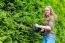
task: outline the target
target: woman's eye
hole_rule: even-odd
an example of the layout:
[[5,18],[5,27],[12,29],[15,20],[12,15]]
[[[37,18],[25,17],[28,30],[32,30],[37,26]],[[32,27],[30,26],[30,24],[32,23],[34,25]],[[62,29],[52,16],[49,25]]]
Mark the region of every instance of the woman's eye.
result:
[[47,8],[45,11],[49,11]]

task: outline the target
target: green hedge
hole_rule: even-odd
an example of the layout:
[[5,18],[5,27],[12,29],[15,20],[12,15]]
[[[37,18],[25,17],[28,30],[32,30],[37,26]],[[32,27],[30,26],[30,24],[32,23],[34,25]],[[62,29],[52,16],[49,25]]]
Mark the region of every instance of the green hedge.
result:
[[43,19],[44,11],[44,7],[47,5],[53,6],[52,7],[54,11],[58,16],[58,19],[55,24],[55,28],[54,31],[55,29],[56,43],[64,43],[65,41],[65,19],[64,21],[65,15],[65,1],[63,0],[0,0],[0,43],[42,43],[43,39],[44,36],[42,34],[41,36],[39,32],[37,32],[37,33],[33,31],[34,27],[34,24],[37,23],[41,25],[45,24],[44,23],[44,17]]

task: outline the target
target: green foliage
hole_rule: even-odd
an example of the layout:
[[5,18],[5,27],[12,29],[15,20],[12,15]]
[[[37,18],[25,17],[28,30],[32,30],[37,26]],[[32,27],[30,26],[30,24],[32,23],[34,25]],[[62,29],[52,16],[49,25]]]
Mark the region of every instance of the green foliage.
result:
[[40,35],[40,33],[37,33],[33,31],[34,27],[34,24],[37,23],[43,25],[44,23],[44,17],[43,19],[44,12],[44,8],[47,4],[48,5],[52,6],[53,9],[58,16],[58,19],[55,24],[55,31],[56,39],[56,43],[64,43],[65,41],[65,19],[64,21],[65,15],[65,0],[0,0],[0,43],[42,43],[43,39],[43,35]]

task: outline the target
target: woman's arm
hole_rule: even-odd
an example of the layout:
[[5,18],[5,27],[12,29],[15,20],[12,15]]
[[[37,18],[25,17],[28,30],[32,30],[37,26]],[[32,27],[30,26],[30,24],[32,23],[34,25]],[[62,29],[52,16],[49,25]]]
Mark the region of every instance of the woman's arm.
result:
[[47,30],[51,30],[51,27],[49,26],[44,26],[36,24],[35,25],[35,26],[41,28],[41,31]]

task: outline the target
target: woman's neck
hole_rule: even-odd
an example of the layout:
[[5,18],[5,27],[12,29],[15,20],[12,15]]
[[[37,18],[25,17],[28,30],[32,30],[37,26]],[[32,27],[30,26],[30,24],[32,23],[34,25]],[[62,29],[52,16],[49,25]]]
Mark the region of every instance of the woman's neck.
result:
[[47,15],[46,18],[50,16],[51,15]]

